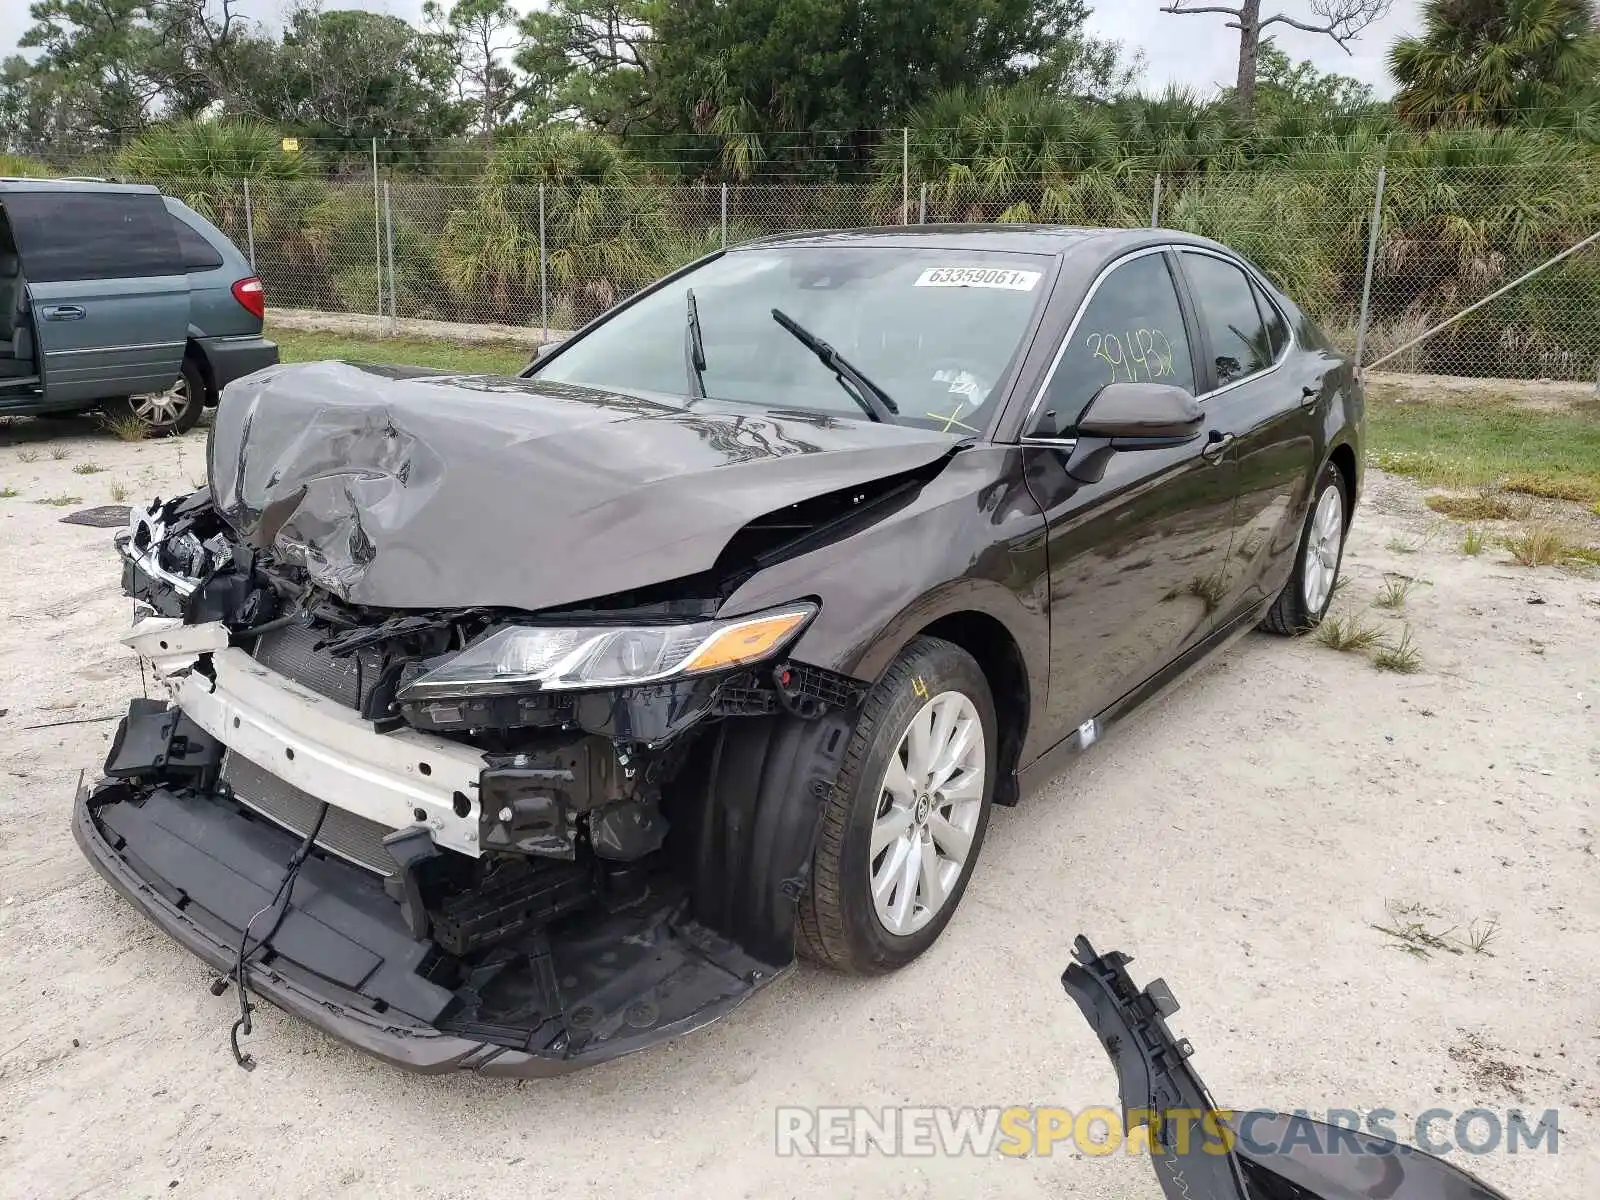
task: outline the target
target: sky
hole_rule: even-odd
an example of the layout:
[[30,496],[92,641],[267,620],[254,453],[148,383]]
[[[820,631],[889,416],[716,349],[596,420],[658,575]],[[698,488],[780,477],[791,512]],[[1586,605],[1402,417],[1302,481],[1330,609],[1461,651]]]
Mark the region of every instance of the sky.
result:
[[[1226,27],[1226,17],[1215,15],[1171,16],[1160,11],[1164,0],[1099,0],[1088,27],[1097,36],[1112,38],[1144,51],[1148,63],[1144,88],[1157,91],[1169,83],[1188,85],[1205,92],[1231,84],[1236,74],[1237,32]],[[1324,69],[1351,75],[1373,86],[1385,97],[1394,89],[1385,67],[1387,47],[1398,37],[1419,31],[1421,0],[1395,0],[1388,17],[1368,29],[1347,54],[1328,38],[1301,33],[1281,24],[1270,31],[1282,49],[1297,58],[1308,58]],[[11,53],[28,22],[26,0],[0,0],[0,57]],[[387,12],[416,21],[423,0],[326,0],[325,8],[353,8]],[[1263,7],[1264,16],[1279,12],[1304,20],[1312,20],[1310,0],[1269,0]],[[258,20],[272,21],[282,8],[281,0],[242,0],[239,11]],[[512,0],[523,10],[533,7],[529,0]]]

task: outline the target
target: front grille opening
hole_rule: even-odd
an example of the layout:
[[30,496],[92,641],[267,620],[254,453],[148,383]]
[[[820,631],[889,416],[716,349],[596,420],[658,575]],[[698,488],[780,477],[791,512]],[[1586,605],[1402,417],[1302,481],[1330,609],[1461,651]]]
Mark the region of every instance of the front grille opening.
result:
[[252,657],[263,666],[297,682],[323,696],[352,709],[361,710],[379,683],[383,670],[383,660],[377,648],[369,648],[339,658],[318,647],[326,633],[296,622],[265,632],[257,641]]
[[[224,757],[221,776],[239,802],[301,838],[313,827],[322,801],[275,775],[231,748]],[[321,849],[380,875],[393,875],[398,868],[381,840],[394,829],[331,805],[315,844]]]

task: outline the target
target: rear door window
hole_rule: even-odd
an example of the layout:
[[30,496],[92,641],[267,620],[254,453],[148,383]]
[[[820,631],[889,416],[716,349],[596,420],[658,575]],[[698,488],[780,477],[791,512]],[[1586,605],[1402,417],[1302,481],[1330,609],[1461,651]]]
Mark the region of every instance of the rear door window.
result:
[[201,233],[179,217],[173,216],[172,221],[182,258],[185,271],[189,273],[200,273],[220,268],[224,261],[221,255]]
[[1157,382],[1195,390],[1193,365],[1181,307],[1165,255],[1158,251],[1127,260],[1105,277],[1088,303],[1058,361],[1047,386],[1041,413],[1029,433],[1039,437],[1061,436],[1071,431],[1092,399],[1110,383]]
[[185,270],[172,220],[160,196],[152,193],[118,193],[89,191],[43,190],[8,193],[5,199],[27,279],[34,283],[178,275]]
[[1257,306],[1254,287],[1245,272],[1235,264],[1208,254],[1183,251],[1182,262],[1198,307],[1200,320],[1209,338],[1218,387],[1227,386],[1266,369],[1276,359],[1272,335]]
[[1287,322],[1282,313],[1258,281],[1252,280],[1258,306],[1266,322],[1274,362],[1286,350],[1289,343],[1289,331]]

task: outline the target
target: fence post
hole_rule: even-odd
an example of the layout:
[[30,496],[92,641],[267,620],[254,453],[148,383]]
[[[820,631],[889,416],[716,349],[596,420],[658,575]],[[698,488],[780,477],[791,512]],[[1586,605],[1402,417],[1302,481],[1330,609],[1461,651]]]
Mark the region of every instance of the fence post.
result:
[[391,336],[397,331],[397,279],[394,263],[394,237],[390,181],[385,180],[383,184],[383,200],[387,265],[389,281],[389,328]]
[[1363,363],[1369,322],[1371,290],[1375,271],[1375,261],[1379,243],[1386,181],[1386,165],[1380,164],[1377,179],[1374,206],[1371,222],[1355,351],[1355,365],[1359,370]]
[[925,181],[920,185],[919,208],[919,225],[925,225],[927,222],[927,194],[928,186]]
[[909,130],[906,126],[902,128],[902,224],[909,224]]
[[378,161],[378,140],[375,136],[371,142],[371,154],[373,177],[375,255],[377,271],[377,315],[382,316],[384,311],[384,287],[383,244],[381,230],[381,209]]
[[256,254],[254,237],[252,200],[249,177],[245,177],[243,181],[245,214],[247,230],[247,239],[249,263],[254,271]]
[[1158,172],[1154,178],[1151,223],[1151,228],[1160,228],[1160,214],[1162,195],[1162,177]]
[[724,181],[720,188],[720,232],[721,248],[726,249],[728,242],[728,217],[729,185]]
[[549,313],[547,279],[546,208],[545,185],[542,180],[538,186],[538,202],[539,278],[541,315],[542,344],[549,343]]

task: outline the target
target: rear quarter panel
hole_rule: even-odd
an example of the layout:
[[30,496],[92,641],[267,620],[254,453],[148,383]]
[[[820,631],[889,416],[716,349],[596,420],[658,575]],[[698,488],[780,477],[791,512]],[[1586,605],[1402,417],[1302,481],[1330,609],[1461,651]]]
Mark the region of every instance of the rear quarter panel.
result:
[[238,303],[231,290],[234,283],[255,273],[245,256],[215,225],[180,201],[168,196],[165,200],[168,210],[200,232],[223,259],[222,265],[209,271],[188,274],[190,293],[189,334],[190,338],[259,336],[264,323]]

